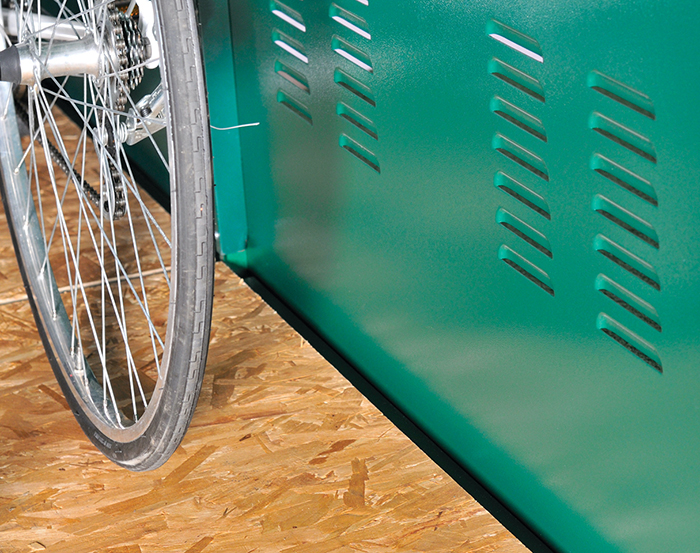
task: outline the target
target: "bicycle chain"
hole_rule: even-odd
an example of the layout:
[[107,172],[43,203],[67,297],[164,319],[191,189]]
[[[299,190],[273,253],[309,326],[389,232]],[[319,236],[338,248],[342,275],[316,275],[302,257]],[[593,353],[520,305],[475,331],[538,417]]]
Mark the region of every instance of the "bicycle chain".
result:
[[[38,143],[49,151],[51,158],[66,175],[73,178],[75,182],[81,183],[83,191],[90,201],[99,208],[100,206],[100,193],[95,190],[82,176],[75,168],[70,167],[65,158],[55,146],[48,140],[46,145],[40,135],[35,138]],[[16,113],[29,130],[31,130],[28,111],[20,100],[16,99],[15,104]]]
[[[124,81],[125,72],[128,68],[128,59],[125,39],[122,25],[120,19],[121,12],[111,4],[107,8],[107,15],[109,20],[114,42],[118,63],[117,74],[119,79]],[[121,111],[125,107],[127,98],[124,90],[118,86],[118,96],[116,102],[116,108]]]
[[128,98],[127,93],[136,88],[141,81],[144,73],[143,63],[146,57],[146,48],[142,36],[134,19],[116,8],[114,4],[110,4],[107,9],[113,35],[115,48],[119,64],[118,75],[122,85],[118,89],[115,104],[117,110],[124,111]]
[[[118,111],[125,111],[128,99],[127,93],[136,88],[141,81],[144,73],[145,47],[142,36],[134,19],[121,11],[113,3],[108,6],[108,15],[114,37],[114,43],[119,63],[118,77],[122,84],[118,88],[115,106]],[[124,190],[122,173],[112,161],[117,159],[115,136],[111,123],[107,120],[105,125],[108,135],[104,145],[111,157],[108,161],[109,175],[114,195],[114,203],[111,217],[115,220],[121,218],[126,212],[126,200]],[[109,202],[105,202],[104,209],[109,213]]]
[[124,31],[128,60],[129,70],[127,74],[128,82],[128,90],[134,90],[140,83],[144,74],[144,63],[146,59],[146,47],[143,38],[135,20],[123,14],[121,16],[123,31]]
[[123,180],[124,178],[122,173],[116,166],[113,160],[117,160],[118,153],[115,144],[114,130],[110,121],[105,118],[105,126],[108,136],[104,146],[110,156],[107,161],[109,169],[112,188],[114,195],[113,211],[110,213],[110,207],[108,199],[104,203],[104,210],[115,220],[120,219],[126,212],[126,198],[124,192]]

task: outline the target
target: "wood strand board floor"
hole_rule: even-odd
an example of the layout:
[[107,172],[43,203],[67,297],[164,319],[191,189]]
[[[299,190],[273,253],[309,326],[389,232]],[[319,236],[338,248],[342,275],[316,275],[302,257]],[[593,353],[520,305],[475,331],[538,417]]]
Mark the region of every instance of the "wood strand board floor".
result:
[[116,466],[100,455],[81,432],[55,382],[38,337],[28,302],[22,298],[21,284],[3,214],[0,218],[0,481],[0,553],[47,551],[59,553],[218,552],[237,553],[294,553],[419,551],[475,553],[522,553],[528,550],[416,447],[235,275],[221,265],[216,270],[216,293],[210,351],[203,389],[189,432],[171,460],[153,473],[131,473]]

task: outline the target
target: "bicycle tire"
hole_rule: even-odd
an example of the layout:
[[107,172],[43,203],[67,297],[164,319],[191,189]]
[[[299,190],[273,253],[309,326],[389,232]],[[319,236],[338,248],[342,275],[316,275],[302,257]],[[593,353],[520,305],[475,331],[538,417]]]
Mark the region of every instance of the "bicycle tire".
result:
[[[169,3],[153,0],[160,53],[160,80],[165,100],[165,140],[149,135],[145,148],[155,149],[169,175],[171,224],[160,227],[150,201],[135,184],[133,168],[123,146],[114,139],[125,115],[114,107],[114,87],[125,88],[120,81],[99,81],[93,76],[69,77],[83,80],[83,92],[91,91],[91,116],[87,112],[88,95],[65,98],[73,119],[83,119],[77,146],[69,155],[67,131],[62,134],[47,98],[69,94],[67,81],[51,77],[30,92],[29,110],[36,108],[30,126],[30,144],[22,148],[9,84],[0,82],[0,101],[6,107],[0,130],[3,202],[24,283],[47,356],[72,412],[90,441],[114,463],[137,472],[159,468],[178,447],[190,423],[201,387],[207,355],[212,309],[214,264],[213,191],[205,85],[193,0]],[[99,165],[99,205],[91,206],[85,186],[84,168],[91,159]],[[60,164],[36,141],[50,142],[53,137],[65,162],[70,163],[63,188],[57,175]],[[118,185],[122,187],[124,216],[115,218]],[[51,185],[38,183],[42,154]],[[139,99],[128,92],[126,102],[127,110],[136,105]],[[53,216],[45,194],[57,205]],[[76,12],[65,16],[76,22]],[[94,153],[87,147],[91,138]],[[87,16],[84,21],[101,21]],[[92,30],[105,33],[103,26]],[[152,261],[155,269],[145,268]]]

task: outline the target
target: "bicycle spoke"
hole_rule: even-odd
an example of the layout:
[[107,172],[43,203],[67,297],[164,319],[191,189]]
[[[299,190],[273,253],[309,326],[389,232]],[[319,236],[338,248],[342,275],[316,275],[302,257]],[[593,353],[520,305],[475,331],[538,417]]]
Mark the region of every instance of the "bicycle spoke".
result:
[[[123,271],[133,294],[138,295],[120,263],[118,253],[113,251],[117,280],[118,300],[114,298],[105,272],[102,270],[102,291],[101,336],[94,336],[103,369],[103,395],[105,403],[103,407],[105,416],[109,415],[107,396],[115,403],[114,392],[106,362],[106,317],[105,306],[110,304],[124,341],[133,415],[134,420],[138,420],[136,389],[143,405],[147,405],[146,396],[137,372],[129,345],[124,304],[124,298],[120,274]],[[160,375],[159,355],[156,340],[163,348],[163,343],[150,319],[145,284],[141,275],[141,264],[130,210],[127,206],[127,214],[134,253],[138,270],[141,293],[139,304],[148,322],[148,330],[157,370]],[[58,200],[59,194],[55,174],[51,168],[50,173],[57,201],[58,216],[54,226],[60,225],[67,265],[71,267],[68,252],[73,246],[66,243],[68,234],[62,208],[68,185],[72,180],[77,190],[81,184],[74,174],[68,175],[66,187]],[[57,141],[57,146],[63,157],[68,158],[66,146],[61,139],[56,123],[51,114],[51,106],[45,96],[36,99],[37,113],[46,113],[38,130],[45,144],[48,138],[44,130],[44,123],[48,125]],[[100,246],[96,248],[102,267],[105,259],[105,244],[110,241],[104,231],[104,212],[100,209]],[[110,220],[111,232],[111,243],[107,248],[117,250],[114,222]],[[101,136],[106,134],[105,123],[110,120],[109,113],[102,112]],[[85,143],[86,130],[84,127],[78,140],[79,144],[73,159],[73,167],[81,143]],[[77,276],[79,272],[78,256],[73,255],[76,273],[76,282],[82,288],[81,280]],[[105,167],[109,165],[103,161],[100,165],[103,173],[100,178],[101,183],[106,182]],[[163,273],[168,277],[158,248],[156,248]],[[74,291],[73,277],[69,269],[68,274],[69,285]],[[150,223],[146,217],[150,236],[155,246],[155,240],[150,227]],[[51,158],[45,152],[47,166],[52,166]],[[115,410],[116,421],[121,425],[121,415]],[[115,160],[110,158],[109,162],[121,164],[122,158]],[[74,305],[78,303],[78,299],[73,292],[72,299]],[[103,156],[110,155],[103,147],[101,151]],[[81,221],[85,208],[84,204],[81,208]],[[88,316],[92,323],[92,317],[88,306]],[[84,103],[83,110],[88,109],[88,104]],[[73,334],[81,335],[77,328]],[[105,293],[107,288],[109,298],[108,302]],[[50,249],[50,243],[47,248],[47,256]],[[83,111],[83,118],[88,118]],[[74,310],[77,316],[77,306]],[[89,219],[85,215],[89,225]],[[94,111],[94,107],[89,108]]]

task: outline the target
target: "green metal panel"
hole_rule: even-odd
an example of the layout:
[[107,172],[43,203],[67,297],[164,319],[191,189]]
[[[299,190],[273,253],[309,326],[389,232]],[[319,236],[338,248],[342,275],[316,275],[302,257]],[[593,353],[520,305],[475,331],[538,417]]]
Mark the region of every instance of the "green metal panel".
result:
[[699,239],[700,112],[696,107],[700,58],[694,33],[700,5],[689,0],[644,2],[505,0],[419,2],[230,0],[239,119],[264,123],[240,135],[248,222],[247,257],[250,270],[271,287],[397,405],[518,514],[563,552],[629,552],[694,551],[700,541],[700,440]]
[[245,249],[247,233],[245,202],[242,178],[239,130],[230,128],[239,125],[236,96],[234,92],[236,87],[231,39],[229,7],[225,1],[212,2],[199,2],[198,11],[207,84],[210,120],[212,127],[212,150],[215,190],[217,237],[217,249],[220,256],[238,267],[244,267],[246,263]]

